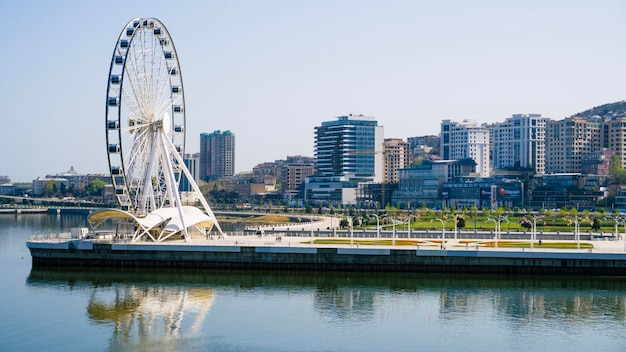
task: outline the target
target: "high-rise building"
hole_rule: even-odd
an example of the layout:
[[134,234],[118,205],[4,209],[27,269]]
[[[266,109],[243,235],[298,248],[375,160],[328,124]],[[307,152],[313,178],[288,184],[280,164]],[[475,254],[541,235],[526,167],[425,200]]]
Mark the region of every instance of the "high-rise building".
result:
[[555,121],[548,121],[546,128],[546,152],[545,173],[582,173],[582,161],[590,155],[596,153],[602,149],[602,144],[604,127],[602,121],[589,120],[576,117]]
[[211,133],[202,133],[200,136],[200,170],[199,174],[201,179],[207,181],[216,180],[223,177],[234,175],[235,165],[235,135],[230,131],[220,131],[218,130]]
[[443,120],[441,124],[441,155],[443,160],[460,160],[470,158],[474,160],[476,164],[476,172],[482,177],[488,177],[490,173],[489,166],[490,165],[489,152],[490,133],[488,129],[482,126],[477,125],[476,121],[466,119],[461,122],[454,122],[450,120]]
[[395,138],[384,139],[383,148],[383,183],[398,183],[398,169],[402,168],[409,167],[411,154],[410,149],[410,144],[401,139]]
[[533,168],[537,174],[542,174],[545,172],[545,134],[546,124],[549,119],[541,116],[540,114],[515,114],[501,123],[497,123],[492,126],[492,159],[493,168],[499,170]]
[[341,116],[333,121],[323,122],[321,126],[315,127],[315,163],[318,176],[342,176],[373,177],[375,182],[382,182],[382,157],[383,127],[378,125],[377,121],[372,117],[352,114],[348,116]]
[[321,126],[315,127],[314,163],[316,168],[316,175],[306,178],[305,185],[305,199],[316,202],[336,204],[356,204],[356,190],[360,182],[382,182],[383,165],[382,165],[384,130],[374,118],[361,115],[338,116],[336,120],[323,122]]

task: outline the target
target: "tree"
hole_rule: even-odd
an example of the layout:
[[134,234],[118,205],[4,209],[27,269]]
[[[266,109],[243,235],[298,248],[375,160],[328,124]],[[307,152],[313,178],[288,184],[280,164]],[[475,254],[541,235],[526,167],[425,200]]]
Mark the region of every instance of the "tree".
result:
[[532,221],[525,217],[523,217],[522,220],[520,220],[519,224],[523,227],[527,229],[531,229],[532,227]]
[[94,196],[102,196],[105,188],[106,184],[104,181],[95,179],[91,182],[88,187],[88,191],[89,195]]
[[601,226],[601,220],[597,218],[593,218],[590,225],[592,230],[595,231],[596,231],[600,230]]
[[457,214],[456,221],[457,228],[464,228],[466,226],[465,219],[464,215],[458,215]]
[[612,176],[617,177],[618,177],[619,172],[624,169],[621,166],[621,161],[619,155],[615,154],[611,158],[609,162],[609,172]]
[[50,180],[46,182],[46,183],[43,190],[45,196],[48,197],[52,196],[55,193],[56,189],[56,185],[54,181],[52,180]]

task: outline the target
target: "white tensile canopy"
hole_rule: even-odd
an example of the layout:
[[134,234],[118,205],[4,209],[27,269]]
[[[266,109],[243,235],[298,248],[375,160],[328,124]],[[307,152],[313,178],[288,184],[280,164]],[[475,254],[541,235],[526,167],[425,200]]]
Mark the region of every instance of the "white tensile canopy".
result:
[[164,241],[172,236],[186,232],[185,229],[195,228],[209,230],[213,227],[214,223],[210,217],[199,209],[192,206],[182,206],[182,212],[176,207],[158,208],[144,217],[138,217],[129,212],[117,209],[106,209],[95,211],[88,216],[88,220],[92,228],[95,229],[108,220],[123,220],[128,223],[134,225],[133,243],[144,236],[146,236],[157,242]]

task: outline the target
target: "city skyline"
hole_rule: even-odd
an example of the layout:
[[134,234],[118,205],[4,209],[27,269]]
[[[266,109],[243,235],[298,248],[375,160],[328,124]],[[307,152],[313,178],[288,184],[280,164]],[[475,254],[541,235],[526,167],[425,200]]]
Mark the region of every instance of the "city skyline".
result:
[[375,117],[385,129],[385,139],[438,134],[441,120],[472,119],[487,123],[501,121],[514,114],[536,113],[557,120],[598,105],[625,100],[620,83],[626,76],[621,60],[626,50],[618,44],[626,28],[626,3],[608,0],[597,3],[560,1],[515,3],[446,1],[434,3],[398,1],[291,2],[287,1],[183,3],[173,7],[164,2],[117,2],[86,4],[76,1],[45,2],[33,1],[15,3],[0,0],[0,26],[8,35],[4,43],[8,53],[0,58],[5,74],[0,94],[5,116],[1,143],[0,173],[19,183],[74,167],[81,173],[107,173],[104,119],[107,71],[117,36],[131,18],[151,16],[161,19],[172,35],[180,59],[185,88],[187,115],[187,153],[199,152],[199,134],[216,130],[230,130],[237,135],[236,172],[247,171],[261,161],[281,159],[288,155],[313,155],[314,127],[322,121],[346,114],[362,114]]

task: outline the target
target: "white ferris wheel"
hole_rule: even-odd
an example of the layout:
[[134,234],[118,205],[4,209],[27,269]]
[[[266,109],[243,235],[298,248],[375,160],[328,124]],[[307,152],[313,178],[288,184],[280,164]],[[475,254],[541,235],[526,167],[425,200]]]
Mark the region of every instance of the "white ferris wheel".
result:
[[220,233],[221,229],[183,160],[185,144],[185,125],[186,121],[184,91],[181,70],[174,44],[167,29],[157,18],[138,18],[130,21],[119,35],[110,64],[107,88],[106,115],[106,139],[109,167],[117,201],[121,209],[139,217],[146,216],[152,212],[165,208],[178,208],[182,218],[181,190],[180,185],[183,180],[203,206],[206,213],[210,216]]

